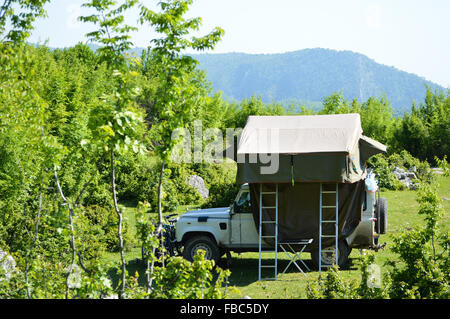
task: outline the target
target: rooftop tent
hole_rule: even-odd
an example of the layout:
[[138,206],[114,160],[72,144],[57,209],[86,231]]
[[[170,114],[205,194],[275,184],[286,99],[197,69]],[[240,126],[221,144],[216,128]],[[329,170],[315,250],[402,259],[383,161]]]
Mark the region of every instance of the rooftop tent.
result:
[[[236,153],[238,165],[237,183],[278,183],[301,182],[328,182],[353,183],[365,178],[366,173],[363,164],[370,156],[386,151],[386,147],[380,143],[363,136],[359,114],[340,114],[334,115],[278,116],[250,116],[241,134]],[[261,169],[270,165],[279,166],[275,172],[268,174]],[[268,157],[262,158],[267,153]]]
[[[260,185],[263,184],[263,192],[273,191],[277,183],[278,201],[278,232],[280,239],[288,240],[302,238],[314,238],[313,244],[306,250],[316,249],[319,242],[318,238],[321,183],[325,187],[335,187],[339,194],[337,202],[339,213],[339,237],[349,235],[355,228],[361,219],[361,208],[364,191],[364,180],[366,176],[365,162],[369,157],[387,150],[384,145],[362,135],[361,123],[359,114],[340,114],[336,115],[258,116],[249,117],[240,137],[237,149],[233,157],[238,162],[237,183],[249,183],[254,218],[257,228],[259,228],[259,205],[263,206],[262,215],[272,215],[274,211],[264,209],[265,206],[272,207],[274,198],[267,197],[260,202]],[[271,225],[262,225],[262,235],[269,235],[275,232]],[[275,164],[279,166],[271,173],[265,173],[263,169]],[[331,219],[334,212],[324,211],[324,219]],[[333,245],[333,238],[323,245]],[[268,220],[274,217],[267,216]]]
[[372,156],[382,152],[386,152],[386,146],[368,137],[362,135],[359,140],[360,156],[360,160],[363,164],[364,163]]

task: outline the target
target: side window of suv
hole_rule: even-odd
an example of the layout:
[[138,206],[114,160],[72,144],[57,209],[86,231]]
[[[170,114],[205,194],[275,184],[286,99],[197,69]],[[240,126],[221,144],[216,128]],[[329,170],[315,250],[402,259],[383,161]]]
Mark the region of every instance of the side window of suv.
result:
[[240,197],[236,205],[240,207],[239,212],[242,213],[251,213],[250,202],[250,193],[248,192],[243,192]]

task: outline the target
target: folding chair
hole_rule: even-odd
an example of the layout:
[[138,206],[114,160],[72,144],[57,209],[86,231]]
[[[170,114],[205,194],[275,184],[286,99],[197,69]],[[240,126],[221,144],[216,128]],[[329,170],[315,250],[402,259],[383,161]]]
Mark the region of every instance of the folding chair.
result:
[[[292,240],[282,241],[278,243],[278,244],[288,257],[289,257],[290,261],[282,273],[283,275],[287,270],[293,263],[301,273],[302,272],[305,277],[306,275],[297,262],[298,261],[302,263],[309,272],[310,270],[308,267],[300,257],[301,254],[307,246],[313,242],[313,239],[303,239],[299,240]],[[293,246],[301,246],[299,251],[294,250]]]

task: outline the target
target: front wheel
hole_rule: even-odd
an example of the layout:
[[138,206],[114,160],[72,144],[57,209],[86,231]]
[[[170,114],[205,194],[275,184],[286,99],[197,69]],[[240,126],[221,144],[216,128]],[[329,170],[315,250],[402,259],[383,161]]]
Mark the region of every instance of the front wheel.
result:
[[184,258],[191,262],[194,260],[194,256],[201,250],[205,251],[205,259],[213,260],[216,264],[220,257],[220,251],[214,240],[207,236],[196,236],[188,239],[184,246],[183,254]]
[[[338,267],[343,268],[348,264],[349,256],[351,252],[351,248],[350,248],[345,240],[341,240],[338,245]],[[335,245],[322,249],[328,251],[326,252],[322,252],[322,266],[332,264],[335,260]],[[311,252],[311,257],[313,265],[315,269],[319,269],[319,253],[318,249]],[[328,252],[332,250],[334,252]]]

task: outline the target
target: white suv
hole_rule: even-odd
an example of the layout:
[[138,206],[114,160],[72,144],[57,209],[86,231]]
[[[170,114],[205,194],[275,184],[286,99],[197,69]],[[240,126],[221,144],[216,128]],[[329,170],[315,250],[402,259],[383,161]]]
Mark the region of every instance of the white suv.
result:
[[[250,208],[249,184],[243,184],[240,189],[233,204],[229,207],[202,209],[190,211],[182,215],[177,221],[175,227],[176,241],[178,245],[183,247],[183,256],[191,262],[198,250],[204,250],[207,258],[217,261],[224,253],[231,251],[238,252],[259,251],[259,238],[253,215]],[[353,232],[347,236],[343,242],[339,244],[339,265],[343,266],[347,263],[351,248],[378,248],[378,235],[386,232],[387,212],[387,207],[385,198],[376,198],[376,193],[368,191],[366,187],[360,222]],[[318,251],[311,251],[312,263],[318,268]],[[263,242],[263,249],[273,249]],[[322,259],[330,258],[323,251]]]

